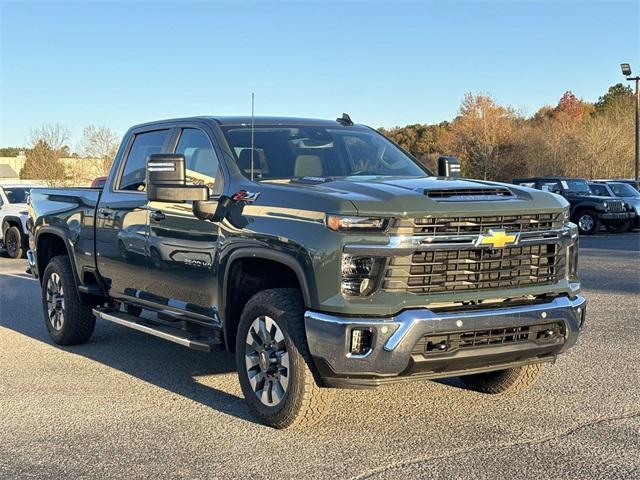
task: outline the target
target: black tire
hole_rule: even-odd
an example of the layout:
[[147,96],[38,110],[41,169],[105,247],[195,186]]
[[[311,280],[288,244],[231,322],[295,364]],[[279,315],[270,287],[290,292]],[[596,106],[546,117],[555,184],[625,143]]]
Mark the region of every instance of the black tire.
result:
[[461,376],[461,379],[468,388],[484,393],[495,394],[515,395],[533,386],[538,380],[544,368],[544,364],[540,363],[536,363],[498,371]]
[[575,218],[575,222],[578,227],[579,233],[583,235],[591,235],[595,234],[599,231],[601,226],[601,222],[597,214],[594,211],[588,210],[587,211],[583,211],[577,214]]
[[22,258],[25,252],[24,248],[22,235],[20,229],[15,226],[11,226],[5,233],[4,238],[4,242],[5,248],[9,257],[15,259]]
[[[67,256],[56,256],[50,260],[42,277],[42,302],[45,322],[50,336],[57,345],[72,345],[86,343],[93,333],[95,326],[95,318],[92,313],[91,306],[83,304],[78,294],[72,269]],[[55,289],[51,287],[58,282],[62,288],[59,295],[53,296]],[[62,311],[62,318],[56,315],[55,310]],[[49,310],[52,306],[56,306],[53,310]]]
[[633,223],[629,220],[624,221],[618,221],[609,223],[604,226],[610,233],[623,233],[629,231],[630,227]]
[[[304,324],[304,307],[299,290],[287,288],[264,290],[256,294],[249,300],[242,313],[236,337],[236,359],[240,384],[245,398],[254,413],[261,423],[278,429],[301,426],[308,426],[318,423],[329,410],[332,390],[319,387],[312,372],[313,366],[306,339]],[[270,333],[272,337],[271,348],[265,350],[264,345],[253,344],[262,349],[260,354],[245,342],[251,328],[267,317],[272,320]],[[269,405],[279,389],[281,397],[274,405]],[[273,373],[262,368],[263,364],[269,365],[269,369],[274,368]],[[288,366],[284,367],[284,354],[288,354]],[[264,353],[267,353],[265,362],[258,361]],[[252,330],[258,340],[262,338],[256,330]],[[275,341],[281,333],[284,340]],[[253,362],[252,357],[256,363],[251,367],[247,366]],[[252,380],[255,381],[256,388],[252,387]],[[283,354],[279,348],[286,349]],[[250,370],[253,374],[250,381]]]
[[637,220],[635,221],[630,222],[627,230],[628,232],[632,232],[637,228],[639,224]]

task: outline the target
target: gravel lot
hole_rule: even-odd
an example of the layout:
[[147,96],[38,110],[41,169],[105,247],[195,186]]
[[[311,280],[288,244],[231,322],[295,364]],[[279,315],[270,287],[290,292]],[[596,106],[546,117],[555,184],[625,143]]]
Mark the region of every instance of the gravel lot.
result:
[[242,399],[230,354],[203,354],[111,324],[99,323],[89,344],[63,349],[50,343],[41,313],[39,284],[24,273],[26,262],[0,258],[0,478],[61,478],[68,477],[133,478],[149,477],[352,478],[640,478],[640,237],[639,233],[581,238],[581,272],[589,304],[588,326],[577,346],[551,366],[534,389],[517,398],[492,397],[465,390],[457,380],[405,384],[369,391],[340,391],[335,398],[334,413],[323,425],[310,430],[276,431],[254,423]]

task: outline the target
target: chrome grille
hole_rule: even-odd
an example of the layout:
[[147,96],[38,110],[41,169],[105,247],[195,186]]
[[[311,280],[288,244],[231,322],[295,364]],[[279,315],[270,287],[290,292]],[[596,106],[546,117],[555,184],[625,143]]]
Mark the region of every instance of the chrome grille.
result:
[[617,200],[609,200],[607,201],[608,207],[608,211],[611,212],[618,213],[625,212],[625,204],[623,201]]
[[413,233],[417,235],[438,236],[475,235],[487,232],[491,229],[503,229],[510,233],[523,232],[541,232],[561,228],[564,222],[563,213],[541,213],[533,214],[502,216],[484,216],[436,217],[417,218],[412,221],[413,227]]
[[409,256],[393,258],[387,270],[383,288],[389,291],[404,291],[417,294],[425,294],[503,288],[512,288],[553,284],[558,282],[565,276],[565,250],[556,244],[540,244],[536,245],[512,247],[500,249],[487,249],[477,248],[453,250],[441,250],[435,249],[416,252]]

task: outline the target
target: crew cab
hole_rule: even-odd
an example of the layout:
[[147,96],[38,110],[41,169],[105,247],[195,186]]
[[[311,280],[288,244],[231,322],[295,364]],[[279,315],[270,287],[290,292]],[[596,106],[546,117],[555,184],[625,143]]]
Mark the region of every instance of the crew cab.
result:
[[514,184],[530,187],[557,194],[563,196],[570,204],[570,218],[578,227],[580,234],[589,235],[597,233],[603,224],[610,232],[617,233],[627,231],[629,225],[635,221],[636,214],[634,208],[622,200],[599,196],[593,194],[586,180],[577,178],[559,177],[538,177],[536,178],[520,178],[512,180]]
[[577,274],[578,232],[569,219],[569,203],[559,196],[529,188],[458,178],[435,177],[417,160],[371,128],[354,124],[346,114],[336,120],[259,117],[199,117],[161,121],[135,126],[126,133],[103,189],[44,188],[31,191],[29,265],[41,284],[45,325],[54,342],[65,346],[89,341],[97,317],[201,351],[223,348],[235,353],[240,384],[246,400],[259,420],[276,428],[314,424],[328,411],[333,388],[367,388],[402,381],[461,376],[469,387],[485,393],[514,393],[534,384],[546,364],[574,345],[585,320],[586,306]]
[[14,258],[22,258],[28,249],[28,231],[26,227],[27,213],[28,215],[27,199],[31,188],[38,185],[25,182],[17,182],[13,181],[10,183],[0,183],[0,246],[4,247],[9,257]]

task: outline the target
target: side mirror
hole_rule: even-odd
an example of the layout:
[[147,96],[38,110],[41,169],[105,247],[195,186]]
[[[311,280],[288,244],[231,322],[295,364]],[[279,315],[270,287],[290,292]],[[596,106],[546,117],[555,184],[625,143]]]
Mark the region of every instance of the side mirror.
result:
[[460,177],[460,161],[456,157],[448,156],[443,156],[438,158],[438,176],[443,177],[447,177],[456,178]]
[[152,154],[147,158],[146,173],[146,189],[147,197],[150,201],[169,202],[201,201],[207,200],[209,196],[209,192],[207,186],[187,185],[186,181],[185,160],[184,155],[178,154]]
[[213,222],[221,222],[227,215],[229,206],[232,201],[229,197],[223,196],[217,200],[205,201],[197,201],[193,203],[193,207],[192,209],[195,217],[201,220],[207,220]]

